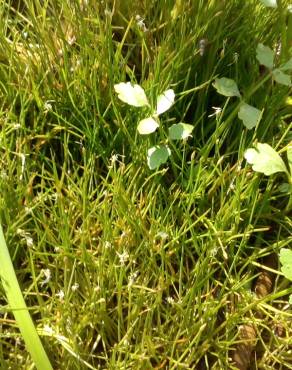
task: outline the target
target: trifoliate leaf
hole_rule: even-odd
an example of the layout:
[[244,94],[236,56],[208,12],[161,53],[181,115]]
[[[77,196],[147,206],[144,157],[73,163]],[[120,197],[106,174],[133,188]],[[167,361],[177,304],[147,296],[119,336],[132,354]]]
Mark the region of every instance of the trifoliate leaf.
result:
[[157,100],[156,115],[159,115],[163,113],[169,109],[173,104],[174,103],[175,95],[174,90],[170,89],[168,90],[167,90],[162,94],[158,96]]
[[288,163],[290,171],[291,178],[292,176],[292,145],[289,145],[287,149],[287,155]]
[[123,82],[121,83],[113,85],[115,90],[118,95],[119,99],[128,104],[132,106],[138,107],[147,106],[149,105],[149,103],[144,90],[142,87],[136,84],[133,85],[129,82],[125,83]]
[[235,96],[240,97],[240,93],[237,86],[236,82],[232,79],[227,78],[223,77],[224,78],[215,79],[215,81],[213,84],[213,85],[219,94],[221,94],[227,97],[230,97]]
[[273,68],[274,54],[273,50],[272,50],[268,47],[260,43],[261,44],[258,44],[256,51],[256,57],[260,64],[265,66],[270,69],[272,69]]
[[281,265],[282,265],[281,270],[285,277],[290,280],[292,281],[292,250],[284,248],[283,247],[280,251],[280,255],[279,257]]
[[277,1],[275,0],[260,0],[261,3],[267,7],[277,8]]
[[148,167],[152,170],[157,168],[162,164],[166,162],[168,158],[171,154],[171,152],[168,146],[162,145],[158,145],[153,147],[152,147],[148,150],[147,157],[147,161]]
[[283,71],[290,70],[292,69],[292,58],[285,63],[278,68]]
[[193,131],[194,127],[193,125],[183,123],[179,123],[177,124],[173,124],[169,129],[169,138],[172,140],[176,140],[185,139],[190,136],[191,136],[191,132]]
[[150,134],[154,132],[159,126],[158,122],[153,118],[151,116],[140,121],[137,127],[139,134],[144,135]]
[[257,172],[263,173],[268,176],[278,172],[287,172],[286,167],[282,159],[278,153],[269,145],[265,143],[258,143],[255,145],[255,149],[251,148],[247,149],[244,155],[245,158],[249,164],[252,164],[252,169]]
[[279,83],[287,86],[291,86],[291,80],[290,76],[284,73],[279,69],[274,69],[272,72],[272,74],[274,78],[275,81]]
[[251,129],[255,127],[259,121],[261,117],[261,111],[258,109],[245,103],[243,103],[240,108],[239,112],[238,113],[238,118],[242,120],[244,125],[247,129]]

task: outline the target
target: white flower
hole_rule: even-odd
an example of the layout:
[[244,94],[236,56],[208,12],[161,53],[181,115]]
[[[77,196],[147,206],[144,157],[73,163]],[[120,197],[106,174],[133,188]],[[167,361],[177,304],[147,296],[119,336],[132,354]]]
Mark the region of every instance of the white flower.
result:
[[27,236],[26,238],[26,242],[28,247],[32,247],[34,244],[33,239],[31,237]]
[[111,245],[113,244],[108,241],[105,241],[104,245],[105,249],[110,249],[114,246]]
[[59,290],[59,291],[60,292],[56,293],[56,297],[58,297],[62,302],[64,299],[65,294],[63,290]]
[[140,29],[144,32],[147,32],[148,30],[146,26],[145,27],[144,19],[139,15],[136,16],[136,21],[137,25],[139,28]]
[[79,285],[77,282],[73,284],[71,288],[74,293],[77,289],[78,291]]
[[124,252],[120,254],[120,253],[117,252],[117,254],[119,258],[121,266],[124,266],[126,262],[127,262],[129,258],[129,254],[125,251]]
[[46,284],[50,281],[51,277],[51,273],[50,269],[43,269],[42,271],[45,277],[45,280],[41,283],[41,287],[42,286]]
[[159,231],[156,235],[156,238],[161,238],[159,239],[166,240],[168,237],[169,239],[169,234],[163,231]]
[[[123,160],[125,157],[124,155],[116,154],[112,154],[112,156],[110,158],[110,163],[111,163],[109,167],[110,168],[112,168],[116,162],[117,163],[118,163],[122,165],[123,164]],[[121,158],[121,160],[118,159]]]
[[216,118],[218,118],[222,112],[222,108],[218,107],[211,107],[213,108],[215,112],[212,114],[208,115],[208,117],[216,116]]
[[44,104],[43,110],[44,114],[47,114],[50,110],[51,112],[53,108],[51,103],[50,101],[46,101]]
[[134,283],[138,275],[138,271],[134,271],[136,272],[132,272],[128,278],[128,287],[131,287]]

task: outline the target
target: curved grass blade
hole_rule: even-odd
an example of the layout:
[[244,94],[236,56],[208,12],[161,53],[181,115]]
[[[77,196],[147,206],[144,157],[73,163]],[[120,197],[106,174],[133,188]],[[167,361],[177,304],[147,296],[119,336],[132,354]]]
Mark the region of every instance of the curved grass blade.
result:
[[3,234],[2,226],[0,224],[0,259],[1,263],[0,270],[0,276],[2,283],[8,302],[10,308],[13,313],[27,348],[33,360],[35,365],[38,370],[53,370],[49,360],[38,335],[35,327],[26,305],[20,288],[17,279],[9,253]]

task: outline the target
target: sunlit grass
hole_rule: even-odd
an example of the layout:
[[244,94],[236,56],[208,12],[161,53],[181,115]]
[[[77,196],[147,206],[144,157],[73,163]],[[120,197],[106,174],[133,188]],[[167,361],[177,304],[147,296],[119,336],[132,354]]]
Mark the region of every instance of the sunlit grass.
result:
[[[291,368],[291,310],[287,302],[292,289],[278,272],[277,253],[291,243],[291,219],[284,213],[288,197],[277,188],[283,181],[280,175],[269,178],[253,173],[243,158],[244,151],[256,140],[268,143],[279,150],[291,140],[291,112],[285,102],[288,89],[268,81],[259,87],[262,75],[254,55],[259,41],[276,49],[280,38],[277,10],[264,8],[256,1],[208,1],[184,2],[176,17],[172,12],[175,2],[166,0],[139,2],[136,6],[127,1],[117,1],[112,15],[112,2],[56,1],[42,3],[30,0],[16,7],[15,2],[1,2],[0,13],[0,91],[1,157],[0,180],[1,222],[22,293],[53,368],[64,369],[231,369],[232,356],[240,340],[240,327],[247,324],[256,327],[257,341],[251,360],[254,368]],[[176,121],[194,125],[193,137],[185,143],[171,144],[172,158],[155,173],[147,168],[146,151],[154,139],[140,137],[135,130],[144,113],[120,102],[114,91],[114,84],[125,81],[136,82],[143,86],[152,105],[159,93],[171,87],[176,93],[175,104],[163,119],[164,130]],[[3,292],[0,345],[0,368],[33,369],[32,359],[25,346]],[[238,102],[218,95],[211,84],[217,76],[234,78],[244,93],[252,92],[249,102],[264,110],[262,120],[255,131],[247,131],[237,117]],[[269,292],[260,299],[254,288],[263,271],[271,271],[272,285]],[[199,42],[205,39],[204,50]],[[223,111],[216,115],[216,107]]]

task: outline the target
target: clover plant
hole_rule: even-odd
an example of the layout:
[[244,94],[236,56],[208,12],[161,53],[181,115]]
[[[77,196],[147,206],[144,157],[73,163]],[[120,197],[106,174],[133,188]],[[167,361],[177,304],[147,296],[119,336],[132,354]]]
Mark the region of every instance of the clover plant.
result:
[[[148,107],[150,110],[150,115],[144,118],[138,122],[137,130],[140,135],[148,135],[154,133],[160,126],[159,116],[168,110],[174,104],[175,94],[173,90],[169,89],[165,91],[157,97],[156,106],[154,110],[151,107],[143,88],[137,84],[132,84],[129,82],[123,82],[114,85],[115,92],[117,93],[120,100],[134,107]],[[171,154],[171,150],[167,144],[158,144],[148,149],[147,154],[147,162],[149,169],[154,170],[166,162]],[[184,123],[177,123],[169,127],[167,140],[185,140],[190,136],[194,126]]]
[[[235,81],[225,77],[220,78],[216,78],[213,84],[218,93],[227,97],[237,97],[241,99],[241,103],[240,108],[238,113],[238,117],[243,123],[245,127],[249,130],[255,127],[261,119],[262,115],[262,111],[248,104],[242,99],[237,85]],[[267,46],[260,43],[257,47],[256,52],[256,57],[259,63],[265,66],[270,71],[271,75],[275,82],[288,86],[291,86],[291,76],[284,72],[292,70],[292,58],[287,62],[281,65],[277,68],[274,68],[274,63],[275,55],[274,51]]]
[[[279,257],[281,265],[281,271],[285,277],[286,278],[291,281],[292,281],[292,250],[286,248],[282,248],[280,251]],[[289,302],[292,306],[292,293],[289,298]]]
[[[250,148],[245,151],[244,156],[248,163],[251,164],[254,171],[262,173],[267,176],[280,172],[285,173],[288,181],[280,186],[279,190],[289,195],[289,200],[286,209],[287,212],[291,210],[292,204],[292,146],[290,143],[287,148],[287,157],[288,167],[279,154],[268,144],[259,142],[255,144],[254,148]],[[217,78],[213,84],[218,93],[227,97],[237,97],[241,99],[241,103],[238,113],[238,117],[243,123],[248,130],[253,129],[258,123],[262,116],[262,111],[246,103],[242,98],[236,83],[234,80],[224,77],[222,78]],[[292,70],[292,58],[278,67],[275,67],[275,52],[267,46],[260,43],[257,47],[256,52],[256,57],[259,63],[264,66],[269,70],[271,76],[276,83],[291,87],[291,76],[284,72]],[[286,278],[292,281],[292,250],[286,249],[281,249],[280,254],[281,270]],[[273,0],[263,0],[262,3],[267,6],[273,7],[277,7],[277,3]],[[289,303],[292,304],[292,296],[290,294]]]

